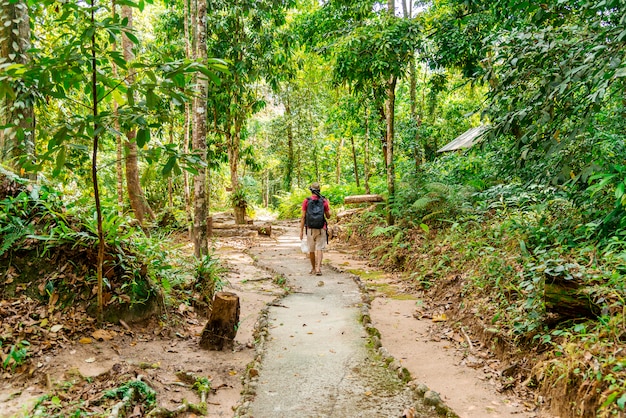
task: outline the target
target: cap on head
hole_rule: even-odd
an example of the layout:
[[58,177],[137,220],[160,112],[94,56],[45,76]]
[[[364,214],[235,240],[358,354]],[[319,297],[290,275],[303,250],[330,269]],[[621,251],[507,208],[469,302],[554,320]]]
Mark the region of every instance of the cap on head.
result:
[[315,190],[319,191],[320,189],[320,183],[318,182],[313,182],[310,187],[310,190]]

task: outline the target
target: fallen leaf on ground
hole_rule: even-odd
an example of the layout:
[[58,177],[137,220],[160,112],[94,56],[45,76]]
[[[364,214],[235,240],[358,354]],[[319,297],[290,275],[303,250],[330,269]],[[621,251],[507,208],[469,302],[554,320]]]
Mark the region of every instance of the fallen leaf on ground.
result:
[[434,316],[433,315],[432,321],[435,322],[444,322],[448,320],[447,315],[444,313],[442,313],[442,314]]
[[100,329],[98,329],[91,334],[94,339],[98,340],[109,341],[113,339],[115,335],[111,332],[106,330]]

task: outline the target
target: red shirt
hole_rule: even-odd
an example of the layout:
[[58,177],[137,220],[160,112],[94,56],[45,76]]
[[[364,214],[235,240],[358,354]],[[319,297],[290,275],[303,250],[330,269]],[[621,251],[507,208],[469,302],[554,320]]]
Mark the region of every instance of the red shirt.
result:
[[[306,213],[307,208],[308,204],[308,198],[304,200],[302,204],[302,212],[305,213]],[[324,199],[323,204],[324,202],[324,209],[325,213],[328,213],[329,211],[329,204],[327,199]],[[316,195],[313,195],[309,198],[312,199],[317,200],[320,198]]]

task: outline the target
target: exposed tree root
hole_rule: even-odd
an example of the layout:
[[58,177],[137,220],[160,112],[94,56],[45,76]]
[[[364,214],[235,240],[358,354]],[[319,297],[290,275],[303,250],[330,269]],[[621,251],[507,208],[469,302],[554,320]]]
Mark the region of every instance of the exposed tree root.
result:
[[187,403],[186,402],[173,410],[169,410],[163,407],[159,407],[155,408],[146,415],[147,417],[164,418],[173,418],[188,412],[200,415],[206,415],[207,411],[206,404],[203,402],[199,405]]
[[[124,417],[126,408],[131,406],[132,400],[136,397],[137,393],[136,386],[132,385],[128,385],[128,386],[124,392],[124,395],[121,401],[114,405],[108,418],[119,418],[121,413]],[[135,382],[142,382],[143,375],[138,375]]]

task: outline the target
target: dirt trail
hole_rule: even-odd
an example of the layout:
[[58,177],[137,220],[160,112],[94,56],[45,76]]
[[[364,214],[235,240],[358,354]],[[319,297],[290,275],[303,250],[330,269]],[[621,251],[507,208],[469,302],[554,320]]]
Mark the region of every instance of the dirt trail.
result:
[[420,404],[414,391],[407,387],[368,343],[368,337],[358,318],[361,313],[362,297],[358,286],[350,276],[325,267],[323,276],[309,275],[309,262],[300,252],[299,243],[295,237],[295,229],[291,228],[274,243],[264,243],[250,252],[258,259],[257,263],[286,277],[292,292],[269,310],[269,336],[264,344],[259,376],[253,379],[251,386],[256,394],[244,416],[263,418],[294,417],[400,417],[406,408],[416,407],[419,417],[437,417],[433,409]]
[[[358,321],[360,297],[351,272],[370,272],[371,268],[335,243],[331,243],[325,255],[323,286],[318,277],[308,275],[309,261],[300,253],[296,226],[290,225],[276,243],[263,243],[252,251],[259,264],[284,275],[296,291],[270,310],[270,337],[256,388],[257,400],[250,408],[256,418],[297,415],[302,416],[390,417],[399,415],[400,407],[409,405],[410,400],[397,392],[375,394],[375,383],[357,373],[372,360],[363,346],[366,336]],[[460,337],[445,324],[414,317],[416,306],[423,302],[416,296],[402,293],[388,274],[369,274],[363,281],[373,299],[369,311],[373,327],[380,331],[383,348],[408,370],[415,386],[420,385],[438,393],[445,404],[462,418],[528,418],[549,416],[535,411],[535,406],[509,394],[499,393],[499,363],[484,350],[467,345],[468,334]],[[376,410],[386,403],[390,408]]]

